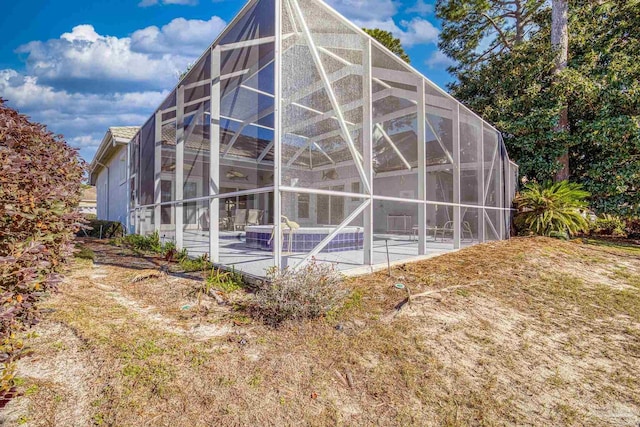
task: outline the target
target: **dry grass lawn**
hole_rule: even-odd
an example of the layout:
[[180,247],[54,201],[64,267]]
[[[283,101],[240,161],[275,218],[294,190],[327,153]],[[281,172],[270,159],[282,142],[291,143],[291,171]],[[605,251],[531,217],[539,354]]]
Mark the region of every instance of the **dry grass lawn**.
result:
[[[115,426],[358,425],[560,425],[639,426],[640,414],[640,248],[535,238],[485,244],[394,269],[391,279],[385,272],[344,281],[352,293],[342,308],[324,319],[272,329],[249,319],[240,306],[253,295],[241,290],[225,296],[230,303],[221,306],[208,298],[196,309],[198,279],[165,274],[132,283],[135,277],[157,267],[158,260],[132,257],[121,249],[98,243],[89,244],[97,256],[96,264],[78,259],[58,294],[47,300],[45,320],[26,338],[35,355],[19,362],[23,396],[12,401],[0,416],[3,425],[56,426],[111,425]],[[407,294],[393,286],[400,281],[414,294],[428,293],[395,310]]]

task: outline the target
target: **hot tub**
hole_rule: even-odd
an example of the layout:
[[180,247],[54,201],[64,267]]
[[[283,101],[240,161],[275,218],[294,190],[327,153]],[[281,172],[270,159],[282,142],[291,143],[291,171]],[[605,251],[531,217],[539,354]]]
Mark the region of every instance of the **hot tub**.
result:
[[[329,227],[301,227],[292,234],[292,240],[291,252],[309,252],[330,234],[336,228],[327,226]],[[337,252],[363,249],[364,235],[363,228],[350,226],[343,229],[332,239],[328,245],[323,248],[321,252]],[[269,243],[272,233],[273,225],[261,225],[259,226],[248,226],[245,228],[246,236],[246,243],[247,247],[266,251],[273,251],[273,242]],[[283,251],[289,250],[289,240],[290,236],[288,227],[283,226]]]

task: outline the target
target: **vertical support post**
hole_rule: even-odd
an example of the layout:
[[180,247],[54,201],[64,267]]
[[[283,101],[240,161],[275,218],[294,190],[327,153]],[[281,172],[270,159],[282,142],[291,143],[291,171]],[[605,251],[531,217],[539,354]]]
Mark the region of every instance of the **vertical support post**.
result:
[[281,109],[282,97],[282,86],[281,88],[282,69],[282,0],[275,0],[275,38],[274,61],[274,165],[274,237],[273,242],[274,264],[276,268],[282,268],[282,246],[281,207],[281,177],[282,127]]
[[136,208],[134,212],[134,219],[135,229],[134,233],[136,234],[140,234],[140,209],[138,208]]
[[498,149],[499,161],[498,165],[499,169],[498,173],[499,181],[498,204],[500,208],[499,213],[499,237],[502,241],[505,237],[505,224],[506,220],[505,201],[505,182],[504,165],[505,153],[501,136],[498,134]]
[[161,187],[162,165],[162,111],[160,110],[155,113],[154,163],[154,201],[155,205],[154,210],[154,228],[159,234],[161,226]]
[[[362,129],[364,169],[370,184],[369,196],[373,197],[373,186],[372,142],[373,122],[371,101],[372,97],[372,72],[371,49],[371,40],[367,37],[363,51],[363,125]],[[364,265],[373,265],[373,199],[371,199],[371,203],[366,207],[363,213],[364,243],[363,241],[364,259]]]
[[425,93],[425,80],[420,76],[417,86],[418,93],[417,100],[417,135],[418,171],[418,198],[423,202],[419,204],[418,221],[418,254],[422,255],[426,254],[426,120]]
[[177,202],[175,206],[175,229],[176,247],[181,250],[184,246],[183,235],[183,207],[182,203],[184,192],[184,86],[180,85],[177,89],[176,98],[176,152],[175,193]]
[[478,239],[479,243],[483,243],[485,238],[485,211],[484,207],[486,202],[485,197],[485,176],[484,169],[485,165],[484,156],[484,123],[482,120],[480,128],[480,138],[478,142],[477,152],[478,166],[478,205],[480,206],[478,214]]
[[453,209],[453,229],[454,249],[459,249],[461,245],[461,229],[462,223],[460,203],[461,199],[460,198],[461,164],[460,159],[460,124],[459,120],[460,116],[460,106],[458,102],[456,102],[453,112],[453,121],[452,125],[453,129],[453,157],[454,163],[453,186],[453,201],[456,205]]
[[132,210],[131,201],[131,164],[130,166],[131,158],[131,150],[133,146],[130,140],[126,147],[127,157],[126,164],[126,192],[127,196],[126,204],[127,208],[126,212],[125,225],[126,233],[128,234],[132,231],[131,216],[131,208]]
[[[505,180],[506,184],[505,191],[505,198],[506,196],[505,204],[505,208],[511,209],[511,205],[513,202],[513,197],[511,191],[511,184],[513,177],[511,174],[511,164],[508,160],[505,164],[505,168],[507,169],[507,176]],[[507,226],[506,231],[506,238],[509,239],[511,238],[511,211],[507,210],[504,211],[505,225]]]
[[221,51],[219,45],[211,51],[211,76],[212,82],[210,107],[211,113],[210,117],[211,121],[210,126],[210,164],[209,197],[209,218],[209,251],[211,262],[219,262],[219,213],[220,199],[217,197],[220,193],[220,97],[221,93],[220,84]]

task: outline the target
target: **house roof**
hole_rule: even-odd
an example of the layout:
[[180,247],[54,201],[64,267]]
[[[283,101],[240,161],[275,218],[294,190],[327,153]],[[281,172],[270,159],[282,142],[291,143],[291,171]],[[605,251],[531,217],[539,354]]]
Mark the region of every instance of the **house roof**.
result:
[[113,154],[116,150],[117,145],[127,145],[140,129],[138,126],[120,126],[118,127],[109,127],[99,146],[93,159],[89,166],[89,180],[90,184],[94,185],[99,171],[103,169],[106,162]]
[[109,131],[113,137],[117,139],[126,140],[126,144],[133,138],[140,128],[139,126],[124,126],[120,127],[109,127]]

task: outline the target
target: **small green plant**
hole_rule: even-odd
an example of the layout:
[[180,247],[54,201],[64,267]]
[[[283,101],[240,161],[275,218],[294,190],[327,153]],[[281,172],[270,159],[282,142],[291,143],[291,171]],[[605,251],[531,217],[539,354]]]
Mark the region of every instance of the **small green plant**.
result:
[[169,241],[164,244],[163,247],[162,255],[164,256],[167,261],[171,260],[175,257],[177,253],[177,249],[175,244],[173,241]]
[[244,283],[243,282],[242,275],[232,270],[231,272],[222,270],[217,268],[212,268],[211,272],[206,281],[212,288],[228,293],[235,291],[242,288]]
[[555,183],[547,182],[543,184],[535,182],[526,184],[524,190],[517,196],[515,201],[518,211],[515,221],[520,232],[558,238],[568,238],[576,233],[588,230],[588,222],[581,211],[587,208],[586,198],[591,195],[579,184],[562,181]]
[[203,254],[196,258],[190,258],[186,255],[183,257],[179,257],[179,262],[180,266],[185,272],[189,272],[204,271],[210,269],[212,266],[210,262],[207,254]]
[[287,320],[300,320],[317,318],[325,315],[336,308],[348,293],[340,287],[342,277],[332,264],[324,263],[318,263],[314,260],[299,269],[271,270],[269,274],[270,283],[258,291],[251,310],[253,316],[262,320],[269,325],[276,326]]
[[177,252],[176,257],[177,261],[179,262],[188,258],[188,252],[186,248],[184,248]]
[[608,214],[603,214],[597,218],[590,226],[590,233],[598,235],[603,235],[621,237],[626,237],[627,235],[626,230],[625,232],[626,225],[625,221],[621,218],[617,216]]
[[158,232],[154,231],[152,234],[145,236],[137,234],[130,234],[120,238],[116,238],[111,241],[116,245],[126,246],[135,251],[141,252],[163,254],[165,245],[162,244]]
[[85,246],[80,244],[76,244],[75,247],[77,251],[73,253],[75,258],[84,259],[94,260],[95,258],[95,253],[89,248]]

